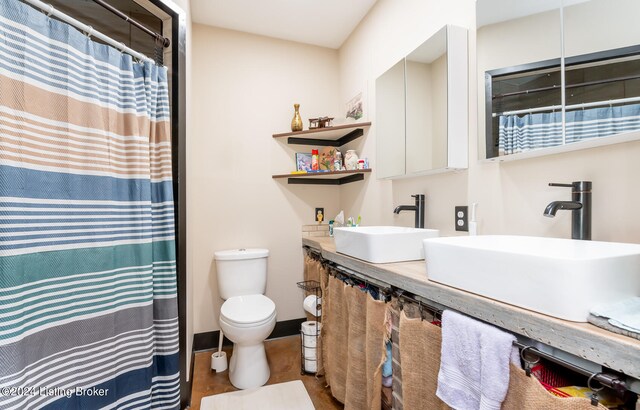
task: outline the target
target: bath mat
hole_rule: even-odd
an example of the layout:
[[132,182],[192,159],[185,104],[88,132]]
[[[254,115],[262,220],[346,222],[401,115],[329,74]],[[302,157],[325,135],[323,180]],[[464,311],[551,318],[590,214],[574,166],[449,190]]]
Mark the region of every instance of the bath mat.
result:
[[614,326],[608,322],[607,318],[595,316],[591,314],[588,315],[587,321],[595,326],[599,327],[608,331],[630,337],[636,339],[640,340],[640,333],[633,332]]
[[237,391],[204,397],[201,402],[200,410],[252,410],[256,409],[265,410],[314,410],[315,408],[301,380],[264,386],[257,388]]

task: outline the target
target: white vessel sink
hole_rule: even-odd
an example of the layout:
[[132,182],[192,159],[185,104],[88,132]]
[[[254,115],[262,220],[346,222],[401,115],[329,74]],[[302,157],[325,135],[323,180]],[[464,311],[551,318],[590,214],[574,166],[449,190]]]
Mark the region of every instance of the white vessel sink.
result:
[[365,227],[346,227],[334,228],[334,235],[336,251],[347,255],[373,263],[388,263],[424,259],[423,240],[439,236],[439,230],[390,226],[367,226]]
[[593,305],[640,295],[640,245],[634,244],[520,236],[467,236],[430,239],[424,241],[428,279],[433,281],[558,318],[578,322],[585,322]]

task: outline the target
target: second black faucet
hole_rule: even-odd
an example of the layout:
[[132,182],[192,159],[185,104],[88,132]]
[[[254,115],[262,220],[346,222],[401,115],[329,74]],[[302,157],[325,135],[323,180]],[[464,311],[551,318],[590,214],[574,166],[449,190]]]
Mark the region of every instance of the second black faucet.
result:
[[401,205],[396,207],[393,212],[398,215],[402,211],[415,211],[415,228],[420,228],[424,229],[425,225],[425,194],[416,194],[411,196],[415,199],[415,205]]
[[592,181],[576,181],[569,184],[549,183],[549,186],[568,187],[572,188],[572,201],[554,201],[548,204],[544,212],[544,216],[551,217],[555,217],[557,210],[572,210],[572,239],[591,240],[591,197]]

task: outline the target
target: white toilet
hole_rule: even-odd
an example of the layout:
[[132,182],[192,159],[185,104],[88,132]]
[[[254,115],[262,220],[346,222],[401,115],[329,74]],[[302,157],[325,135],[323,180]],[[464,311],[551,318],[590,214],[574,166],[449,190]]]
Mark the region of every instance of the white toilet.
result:
[[276,322],[276,311],[274,302],[264,295],[266,289],[268,249],[237,249],[215,252],[218,288],[221,296],[225,301],[222,306],[219,317],[219,325],[225,336],[234,343],[232,355],[229,366],[229,380],[236,388],[243,389],[255,388],[264,385],[270,377],[270,373],[263,342],[273,330]]

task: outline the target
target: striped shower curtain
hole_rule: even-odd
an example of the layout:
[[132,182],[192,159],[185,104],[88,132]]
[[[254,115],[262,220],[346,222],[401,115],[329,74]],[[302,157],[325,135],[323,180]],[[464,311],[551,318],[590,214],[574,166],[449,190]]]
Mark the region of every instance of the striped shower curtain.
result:
[[595,138],[600,138],[630,132],[636,132],[640,130],[640,103],[622,106],[610,106],[567,111],[565,115],[566,129],[566,135],[564,141],[562,134],[562,112],[544,113],[534,113],[521,116],[515,115],[503,115],[499,117],[499,155],[507,155],[537,149],[558,146],[564,143],[569,144]]
[[166,68],[139,62],[109,46],[96,43],[71,26],[51,18],[17,0],[1,0],[0,5],[0,409],[60,408],[69,409],[179,408],[178,331],[169,106]]

